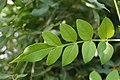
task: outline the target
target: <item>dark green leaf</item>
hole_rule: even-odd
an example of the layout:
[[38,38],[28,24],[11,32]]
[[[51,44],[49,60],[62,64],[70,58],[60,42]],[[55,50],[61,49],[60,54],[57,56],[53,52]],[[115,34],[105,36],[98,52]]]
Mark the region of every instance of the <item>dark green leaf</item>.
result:
[[42,5],[42,7],[38,9],[36,8],[35,10],[34,8],[31,14],[34,16],[40,16],[44,14],[49,10],[49,6],[47,5]]
[[92,71],[90,74],[89,79],[92,80],[102,80],[101,76],[95,71]]
[[41,60],[49,53],[52,48],[52,47],[46,44],[42,43],[36,43],[34,44],[33,44],[29,46],[25,49],[23,53],[10,63],[14,63],[13,62],[28,61],[33,62]]
[[8,39],[7,40],[6,36],[2,36],[1,38],[0,36],[0,48],[1,48],[7,43]]
[[79,19],[78,18],[76,22],[77,28],[77,30],[79,35],[81,39],[86,40],[91,40],[93,36],[93,32],[94,34],[92,26],[87,22],[83,20]]
[[64,40],[68,41],[69,42],[76,42],[77,38],[77,34],[75,30],[70,26],[66,24],[61,24],[60,27],[60,32]]
[[94,57],[96,50],[96,46],[94,42],[90,41],[85,41],[82,46],[82,53],[83,59],[85,63],[90,62],[88,61],[92,60],[93,56]]
[[43,32],[42,35],[47,44],[51,45],[52,46],[58,46],[62,44],[58,36],[54,34],[51,32]]
[[7,2],[7,0],[0,0],[0,11],[4,8]]
[[98,45],[98,53],[102,64],[103,64],[109,61],[111,58],[113,54],[114,50],[112,46],[112,45],[107,42],[100,42]]
[[119,74],[117,70],[114,70],[108,74],[106,78],[106,80],[119,80]]
[[67,46],[64,51],[62,57],[62,66],[68,65],[69,64],[73,61],[75,61],[73,60],[77,57],[78,53],[78,45],[76,44],[72,44],[74,45]]
[[98,33],[99,37],[102,39],[106,39],[111,38],[114,34],[114,28],[113,24],[109,18],[105,17],[102,22],[99,28]]
[[55,47],[55,49],[51,50],[49,54],[48,53],[47,61],[47,65],[50,65],[56,62],[60,56],[62,52],[63,47]]

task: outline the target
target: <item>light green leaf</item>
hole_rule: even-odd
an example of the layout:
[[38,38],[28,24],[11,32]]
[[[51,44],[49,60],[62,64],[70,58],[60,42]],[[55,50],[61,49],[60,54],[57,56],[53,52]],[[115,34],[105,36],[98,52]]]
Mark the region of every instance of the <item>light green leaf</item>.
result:
[[114,70],[108,74],[106,78],[106,80],[119,80],[119,74],[117,70]]
[[102,80],[101,76],[95,71],[92,71],[90,74],[89,79],[92,80]]
[[94,57],[96,50],[96,46],[94,42],[90,41],[85,41],[82,46],[82,53],[83,59],[85,63],[90,62],[88,61],[92,60],[93,56]]
[[67,46],[64,51],[62,57],[62,66],[68,65],[69,64],[73,61],[75,61],[73,60],[77,57],[78,53],[78,45],[76,44],[72,44],[74,45]]
[[7,2],[7,0],[0,0],[0,11],[4,8]]
[[23,53],[14,60],[11,62],[10,63],[18,62],[25,61],[33,62],[41,60],[52,50],[50,49],[52,49],[54,48],[44,43],[36,43],[34,44],[33,44],[29,46],[25,49]]
[[76,22],[77,28],[77,30],[79,35],[81,39],[86,40],[91,40],[93,36],[93,29],[91,25],[87,22],[83,20],[79,19],[78,18]]
[[63,47],[55,47],[55,49],[51,50],[49,54],[48,53],[47,61],[46,63],[48,64],[46,65],[50,65],[56,62],[60,56],[62,52]]
[[98,45],[98,53],[102,64],[103,64],[109,61],[111,58],[113,54],[114,50],[112,46],[112,45],[107,42],[100,42]]
[[99,28],[98,33],[99,37],[102,39],[106,39],[111,38],[114,34],[115,30],[114,32],[114,28],[113,24],[109,18],[105,17],[102,22]]
[[51,32],[43,32],[42,35],[47,44],[53,46],[58,46],[62,44],[58,36],[54,34]]
[[70,26],[66,24],[61,24],[60,27],[60,32],[63,39],[69,42],[76,42],[77,38],[77,34],[75,30]]

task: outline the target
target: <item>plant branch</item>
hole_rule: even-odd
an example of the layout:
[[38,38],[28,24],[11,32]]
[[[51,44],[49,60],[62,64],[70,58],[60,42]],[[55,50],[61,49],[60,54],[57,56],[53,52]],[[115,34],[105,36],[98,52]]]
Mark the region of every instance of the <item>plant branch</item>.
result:
[[120,14],[117,4],[116,0],[113,0],[114,2],[117,13],[117,14],[120,22]]

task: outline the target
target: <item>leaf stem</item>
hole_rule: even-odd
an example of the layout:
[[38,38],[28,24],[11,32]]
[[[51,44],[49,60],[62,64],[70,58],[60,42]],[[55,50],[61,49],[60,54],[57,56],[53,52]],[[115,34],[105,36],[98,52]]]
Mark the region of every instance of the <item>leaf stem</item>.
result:
[[116,0],[113,0],[114,2],[117,13],[117,14],[120,22],[120,14],[117,4]]
[[120,41],[120,39],[92,39],[92,41]]

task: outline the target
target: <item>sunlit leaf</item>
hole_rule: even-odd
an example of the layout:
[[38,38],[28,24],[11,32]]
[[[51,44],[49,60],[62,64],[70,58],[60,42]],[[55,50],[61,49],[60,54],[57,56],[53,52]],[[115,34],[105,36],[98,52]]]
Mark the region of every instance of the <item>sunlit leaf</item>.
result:
[[76,44],[72,44],[74,45],[67,46],[64,51],[62,57],[62,66],[64,66],[69,64],[74,61],[78,54],[78,45]]
[[54,46],[57,46],[62,44],[58,36],[54,34],[51,32],[43,32],[42,35],[47,44]]
[[85,63],[89,62],[94,56],[96,51],[96,46],[94,42],[90,41],[85,41],[82,46],[82,53],[83,59]]
[[60,27],[60,32],[64,40],[68,41],[69,42],[76,42],[77,38],[77,34],[75,30],[70,26],[66,24],[61,24]]
[[114,28],[113,24],[109,18],[105,17],[102,22],[99,28],[98,33],[98,34],[101,39],[105,39],[110,38],[113,36],[115,31],[114,32]]
[[27,61],[33,62],[41,60],[52,50],[52,47],[46,44],[42,43],[37,43],[33,44],[29,46],[25,49],[23,53],[14,60],[10,63],[16,62]]
[[91,40],[93,36],[93,32],[94,34],[92,26],[87,22],[83,20],[79,19],[78,18],[76,22],[77,28],[77,30],[79,35],[81,39],[86,40]]

